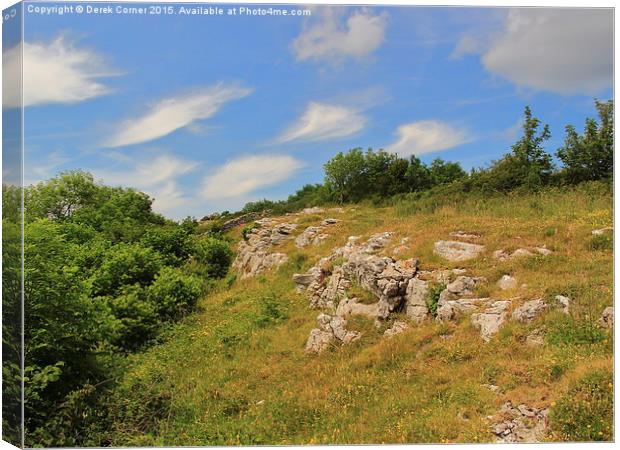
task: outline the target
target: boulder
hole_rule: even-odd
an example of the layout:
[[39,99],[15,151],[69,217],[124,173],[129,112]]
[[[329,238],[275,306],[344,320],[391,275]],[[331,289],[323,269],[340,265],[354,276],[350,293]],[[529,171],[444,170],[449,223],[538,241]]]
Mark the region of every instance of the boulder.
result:
[[517,286],[517,279],[509,275],[503,275],[498,281],[497,283],[498,287],[502,290],[506,290],[515,289]]
[[323,351],[329,347],[332,343],[334,339],[333,333],[316,328],[311,330],[310,334],[306,343],[305,350],[310,353],[319,353]]
[[538,329],[536,329],[526,337],[526,345],[531,347],[535,347],[544,345],[544,334],[542,330]]
[[472,314],[471,321],[474,327],[480,330],[480,334],[483,340],[488,342],[499,330],[506,320],[507,314],[507,310],[509,309],[511,302],[507,300],[496,301],[489,306],[484,312]]
[[413,321],[418,324],[424,321],[429,315],[428,307],[426,302],[428,297],[428,283],[416,277],[409,280],[406,291],[405,310],[406,315]]
[[436,320],[440,322],[451,321],[456,320],[464,315],[471,313],[477,310],[482,306],[488,304],[490,298],[474,298],[470,299],[464,298],[462,299],[445,301],[438,305],[436,316]]
[[446,259],[455,262],[469,260],[475,258],[485,250],[485,246],[482,245],[456,241],[437,241],[434,245],[434,253]]
[[569,315],[570,313],[570,298],[567,297],[562,295],[555,295],[555,300],[557,304],[561,309],[564,314]]
[[438,301],[440,305],[449,300],[456,300],[465,297],[470,296],[474,294],[474,289],[481,284],[486,282],[486,278],[482,277],[473,277],[460,275],[453,282],[449,283],[441,293]]
[[546,432],[548,425],[548,409],[540,409],[521,404],[515,408],[509,400],[501,408],[499,414],[501,421],[493,425],[491,429],[492,433],[496,436],[498,443],[534,443],[541,442]]
[[605,308],[598,322],[601,327],[606,328],[612,328],[614,324],[614,308],[615,307],[611,306]]
[[336,310],[336,315],[345,318],[354,315],[361,315],[373,319],[377,319],[379,314],[379,307],[378,303],[366,304],[361,303],[355,298],[346,298],[341,300]]
[[518,321],[522,323],[530,323],[547,310],[548,306],[543,299],[534,299],[526,302],[522,305],[514,310],[512,314],[512,319]]
[[597,229],[596,229],[591,232],[593,236],[594,235],[603,235],[609,233],[613,233],[613,227],[603,227],[605,228]]

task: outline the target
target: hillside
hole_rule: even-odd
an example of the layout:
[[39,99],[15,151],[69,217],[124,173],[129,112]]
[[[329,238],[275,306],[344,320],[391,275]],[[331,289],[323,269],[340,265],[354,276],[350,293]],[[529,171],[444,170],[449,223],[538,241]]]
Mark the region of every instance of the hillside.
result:
[[[613,259],[612,236],[612,197],[608,183],[589,183],[570,188],[547,188],[539,193],[460,197],[457,201],[395,201],[387,207],[366,203],[319,208],[263,219],[252,225],[240,225],[226,233],[238,253],[231,274],[198,304],[198,311],[174,326],[158,344],[131,357],[128,368],[111,401],[115,407],[105,442],[116,446],[141,445],[329,444],[589,440],[612,440],[612,336],[608,323],[599,321],[604,309],[613,304]],[[460,250],[474,251],[469,259]]]

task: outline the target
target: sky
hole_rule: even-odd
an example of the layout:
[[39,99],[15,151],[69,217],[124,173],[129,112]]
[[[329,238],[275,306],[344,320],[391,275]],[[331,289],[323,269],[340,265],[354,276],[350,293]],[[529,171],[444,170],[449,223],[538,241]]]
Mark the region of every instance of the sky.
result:
[[[310,11],[308,16],[227,15],[227,10],[237,5],[221,5],[224,15],[183,15],[175,4],[171,14],[39,14],[24,5],[24,155],[26,183],[34,183],[75,168],[89,171],[102,183],[138,188],[155,198],[153,209],[171,218],[198,217],[216,211],[240,209],[245,203],[263,198],[282,199],[308,183],[322,182],[323,164],[338,152],[357,147],[385,149],[405,157],[415,154],[427,163],[438,157],[459,162],[467,169],[482,167],[508,152],[519,135],[524,106],[531,105],[534,115],[550,125],[552,134],[546,150],[553,152],[562,145],[566,123],[582,129],[585,117],[595,117],[594,99],[612,99],[613,55],[613,13],[611,9],[311,6],[285,5],[279,9]],[[20,50],[5,39],[3,54],[5,74],[18,73]],[[3,114],[19,111],[20,97],[4,90]],[[82,4],[115,8],[117,3]],[[36,2],[38,8],[59,4]]]

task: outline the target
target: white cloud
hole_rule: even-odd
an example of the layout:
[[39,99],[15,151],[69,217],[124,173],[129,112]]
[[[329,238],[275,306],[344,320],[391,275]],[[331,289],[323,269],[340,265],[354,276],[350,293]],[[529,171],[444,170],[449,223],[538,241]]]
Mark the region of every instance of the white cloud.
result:
[[253,90],[233,85],[227,85],[220,83],[214,86],[199,90],[182,96],[165,99],[160,101],[151,107],[148,113],[141,117],[129,120],[122,124],[117,131],[106,143],[105,147],[118,147],[150,141],[167,135],[177,130],[194,124],[195,121],[209,118],[216,114],[226,103],[249,95]]
[[[23,46],[23,89],[24,93],[23,106],[30,106],[54,103],[72,104],[107,94],[111,90],[99,81],[100,78],[112,75],[111,71],[105,68],[101,56],[90,50],[77,48],[63,37],[59,37],[48,43],[40,42],[31,43],[27,42]],[[4,84],[3,108],[21,107],[21,93],[13,87],[19,86],[22,73],[22,47],[18,45],[7,50],[3,54],[4,68],[3,72],[7,78]]]
[[303,32],[293,41],[292,48],[297,60],[317,60],[324,59],[336,61],[349,57],[360,59],[375,51],[384,41],[387,18],[387,14],[374,15],[366,8],[356,11],[346,20],[346,24],[341,23],[341,14],[339,8],[328,7],[319,9],[322,13],[319,22],[305,28]]
[[387,151],[397,153],[401,156],[419,155],[448,149],[471,141],[471,139],[466,131],[454,127],[448,124],[434,120],[423,120],[399,126],[396,133],[398,137],[397,141],[386,148]]
[[[503,30],[482,53],[481,60],[486,69],[507,79],[522,87],[565,94],[582,93],[593,94],[612,85],[613,65],[613,9],[558,9],[523,8],[525,9],[511,9],[507,15]],[[459,51],[475,49],[472,45]]]
[[207,199],[214,200],[239,197],[263,188],[277,184],[289,178],[303,166],[302,162],[292,157],[285,155],[256,155],[235,159],[216,169],[213,174],[204,180],[202,195]]
[[27,185],[35,184],[53,177],[58,170],[57,169],[71,160],[67,155],[60,151],[52,151],[42,158],[37,158],[36,160],[28,161],[25,165],[24,183]]
[[179,177],[193,171],[198,167],[198,163],[185,160],[169,154],[162,154],[148,161],[137,162],[129,157],[124,158],[123,164],[134,165],[129,170],[93,170],[97,179],[101,179],[105,184],[134,187],[141,190],[154,198],[153,209],[161,213],[167,213],[189,203],[191,201],[179,187],[177,181]]
[[356,109],[348,107],[315,102],[310,102],[303,115],[278,138],[278,142],[303,141],[315,141],[342,138],[353,135],[363,129],[367,121],[365,117]]

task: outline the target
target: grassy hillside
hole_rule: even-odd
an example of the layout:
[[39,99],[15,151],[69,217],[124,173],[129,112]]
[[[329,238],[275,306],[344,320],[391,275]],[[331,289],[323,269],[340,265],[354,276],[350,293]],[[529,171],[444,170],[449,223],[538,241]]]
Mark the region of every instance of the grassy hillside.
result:
[[[611,383],[604,381],[613,368],[612,334],[595,324],[604,308],[613,304],[613,257],[611,236],[592,236],[592,230],[612,225],[612,196],[608,185],[593,183],[570,189],[549,189],[537,194],[519,194],[483,198],[475,196],[454,201],[403,201],[382,207],[360,204],[347,207],[341,212],[280,217],[280,221],[298,221],[297,233],[329,216],[342,221],[330,228],[331,236],[319,245],[298,250],[291,239],[277,249],[290,257],[283,266],[250,279],[231,276],[221,281],[215,293],[199,303],[199,311],[174,327],[164,342],[134,357],[112,400],[115,414],[105,439],[112,445],[196,445],[461,442],[486,442],[494,439],[488,428],[504,401],[550,409],[550,427],[547,439],[611,439]],[[430,320],[388,340],[368,320],[353,318],[351,326],[363,332],[362,339],[315,356],[303,351],[310,330],[315,327],[316,310],[309,309],[307,296],[296,291],[291,275],[304,271],[353,235],[367,236],[382,231],[396,232],[392,247],[407,236],[409,249],[398,258],[419,257],[422,270],[460,267],[489,280],[476,294],[493,298],[552,299],[557,293],[571,297],[571,316],[552,310],[528,326],[510,322],[487,344],[467,320],[442,324]],[[479,233],[486,250],[480,258],[451,264],[433,254],[433,244],[458,229]],[[528,257],[499,263],[490,256],[494,250],[546,245],[552,255]],[[526,287],[502,292],[494,283],[508,272]],[[525,338],[534,328],[545,330],[545,344],[537,347],[526,346]],[[236,241],[242,239],[240,226],[228,233]],[[583,398],[582,404],[572,405],[563,399]],[[492,392],[484,384],[499,385],[499,393]]]

